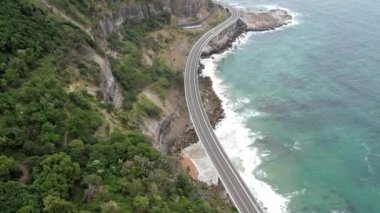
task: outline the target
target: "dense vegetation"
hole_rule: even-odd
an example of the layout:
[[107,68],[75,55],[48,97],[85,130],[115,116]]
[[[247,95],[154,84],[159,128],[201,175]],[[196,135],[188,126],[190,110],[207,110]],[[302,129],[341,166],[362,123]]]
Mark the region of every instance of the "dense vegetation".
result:
[[124,94],[126,99],[125,104],[126,108],[132,107],[131,103],[135,102],[137,99],[137,94],[149,85],[160,94],[163,99],[166,96],[167,90],[171,81],[170,86],[175,87],[181,85],[182,77],[181,72],[177,72],[168,66],[159,59],[155,58],[153,62],[152,66],[144,65],[142,57],[144,49],[150,49],[158,52],[162,45],[147,34],[162,27],[161,26],[167,23],[167,19],[163,16],[161,19],[147,20],[136,25],[132,28],[128,27],[121,31],[122,36],[116,35],[112,36],[109,40],[112,48],[123,54],[123,60],[119,61],[114,61],[113,69],[115,76],[124,88],[126,92]]
[[[0,4],[0,165],[0,212],[222,212],[231,210],[204,186],[193,184],[171,157],[163,156],[156,151],[138,129],[120,128],[108,136],[98,137],[96,133],[105,121],[98,108],[99,100],[83,91],[70,90],[68,85],[77,78],[98,83],[96,66],[84,58],[80,52],[84,47],[95,48],[95,44],[80,30],[70,24],[61,22],[50,16],[42,6],[30,0],[2,0]],[[126,111],[129,117],[138,116],[157,116],[161,111],[143,96],[138,95],[143,86],[154,85],[158,88],[166,88],[167,82],[177,79],[176,75],[162,61],[156,60],[152,67],[143,66],[136,57],[141,57],[141,53],[136,49],[141,41],[126,37],[121,41],[132,48],[127,48],[125,61],[116,63],[118,78],[126,80],[127,84],[123,85],[124,93],[129,95],[130,106]],[[147,32],[146,24],[141,24],[143,30],[137,28],[136,32]],[[87,1],[61,1],[77,4]]]

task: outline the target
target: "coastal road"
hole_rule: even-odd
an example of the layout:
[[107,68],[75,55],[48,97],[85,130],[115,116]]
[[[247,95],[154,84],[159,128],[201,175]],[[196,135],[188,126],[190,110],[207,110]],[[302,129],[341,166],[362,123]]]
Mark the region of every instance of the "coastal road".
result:
[[226,5],[221,5],[230,11],[230,17],[225,21],[202,36],[193,47],[189,54],[187,61],[184,80],[186,100],[191,120],[197,134],[207,153],[217,170],[222,182],[235,205],[240,213],[259,213],[263,212],[260,206],[253,196],[226,154],[216,136],[208,118],[202,102],[198,82],[198,70],[201,54],[204,47],[215,37],[224,30],[237,22],[239,18],[239,13],[233,8]]

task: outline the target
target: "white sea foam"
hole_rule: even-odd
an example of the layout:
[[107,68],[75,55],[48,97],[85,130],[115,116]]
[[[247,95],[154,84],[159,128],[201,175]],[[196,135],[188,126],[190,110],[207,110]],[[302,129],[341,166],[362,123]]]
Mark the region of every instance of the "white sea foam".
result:
[[291,148],[293,150],[297,150],[298,151],[302,149],[301,147],[301,143],[299,141],[295,141]]
[[371,154],[371,149],[364,143],[362,143],[362,144],[366,151],[366,155],[364,157],[364,161],[366,162],[368,170],[370,174],[374,174],[374,170],[369,159],[369,157]]
[[192,145],[184,149],[183,152],[187,157],[189,157],[197,169],[198,173],[198,180],[199,180],[208,184],[216,185],[218,180],[218,174],[209,157],[205,151],[205,150],[202,143],[198,141],[198,143]]
[[[260,165],[262,159],[271,154],[268,150],[260,154],[253,145],[256,139],[263,139],[259,132],[254,132],[246,126],[247,120],[256,116],[265,116],[265,114],[252,109],[241,112],[237,112],[238,108],[244,107],[244,105],[249,104],[250,100],[246,98],[242,98],[232,102],[228,95],[228,88],[225,87],[224,80],[218,74],[217,67],[219,62],[225,57],[233,52],[233,49],[239,49],[245,44],[252,41],[250,37],[257,33],[253,33],[248,33],[238,38],[230,50],[228,50],[221,54],[214,55],[210,58],[200,60],[205,66],[202,75],[211,77],[213,84],[213,89],[222,101],[223,108],[225,112],[225,117],[217,126],[215,132],[225,150],[244,180],[248,185],[254,195],[265,208],[269,212],[286,212],[288,202],[290,198],[297,194],[289,194],[285,197],[280,195],[270,186],[266,183],[257,179],[253,173],[256,168]],[[183,150],[193,161],[198,170],[200,180],[209,183],[216,183],[218,174],[210,159],[203,148],[202,144],[199,142]],[[301,16],[287,9],[271,5],[260,5],[266,9],[274,9],[276,8],[283,9],[293,16],[293,22],[277,30],[292,26],[299,24],[297,17]],[[264,171],[255,171],[254,173],[262,178],[268,177]],[[296,141],[293,148],[298,149]],[[199,153],[195,158],[192,153]],[[259,33],[265,33],[274,31],[258,32]],[[298,194],[305,193],[303,191]]]
[[246,127],[246,123],[249,118],[253,116],[260,116],[260,113],[255,112],[245,113],[239,113],[235,111],[240,105],[249,103],[249,100],[245,98],[240,99],[236,102],[231,102],[228,96],[228,92],[222,78],[218,76],[217,69],[217,64],[227,55],[231,53],[231,51],[226,52],[218,55],[214,55],[213,58],[202,59],[202,63],[206,66],[203,72],[203,76],[209,76],[213,82],[213,89],[222,101],[223,108],[225,111],[225,117],[217,126],[215,132],[231,160],[235,165],[244,180],[248,185],[254,195],[269,212],[285,212],[288,199],[283,197],[278,194],[267,184],[257,179],[253,174],[256,167],[260,165],[262,156],[257,153],[257,149],[251,146],[261,135]]

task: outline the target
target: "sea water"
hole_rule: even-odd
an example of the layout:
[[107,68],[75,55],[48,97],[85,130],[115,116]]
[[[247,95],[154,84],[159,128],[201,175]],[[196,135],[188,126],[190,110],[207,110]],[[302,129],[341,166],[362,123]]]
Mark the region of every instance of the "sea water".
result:
[[225,53],[202,61],[206,66],[204,75],[211,76],[214,83],[214,88],[222,100],[226,118],[217,125],[216,133],[227,153],[254,194],[270,212],[380,212],[380,1],[372,0],[307,0],[225,0],[224,2],[241,7],[256,9],[268,6],[288,8],[295,15],[298,24],[268,33],[248,33],[243,42]]

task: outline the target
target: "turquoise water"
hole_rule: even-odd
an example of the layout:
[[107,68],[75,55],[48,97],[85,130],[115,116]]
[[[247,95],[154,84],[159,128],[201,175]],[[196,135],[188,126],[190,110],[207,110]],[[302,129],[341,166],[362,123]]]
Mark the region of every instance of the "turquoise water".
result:
[[[290,199],[287,207],[289,212],[380,212],[380,1],[370,0],[363,1],[355,0],[308,0],[279,0],[275,1],[257,0],[230,0],[225,2],[234,3],[244,7],[253,7],[257,5],[278,5],[300,14],[297,18],[300,24],[275,32],[251,35],[247,43],[234,50],[220,62],[218,74],[223,80],[223,84],[227,89],[227,97],[233,101],[244,99],[248,100],[234,109],[243,116],[248,116],[245,125],[254,132],[258,133],[263,137],[251,145],[261,153],[268,153],[252,174],[259,179],[268,184],[279,194]],[[259,116],[242,115],[248,110],[259,112]]]

